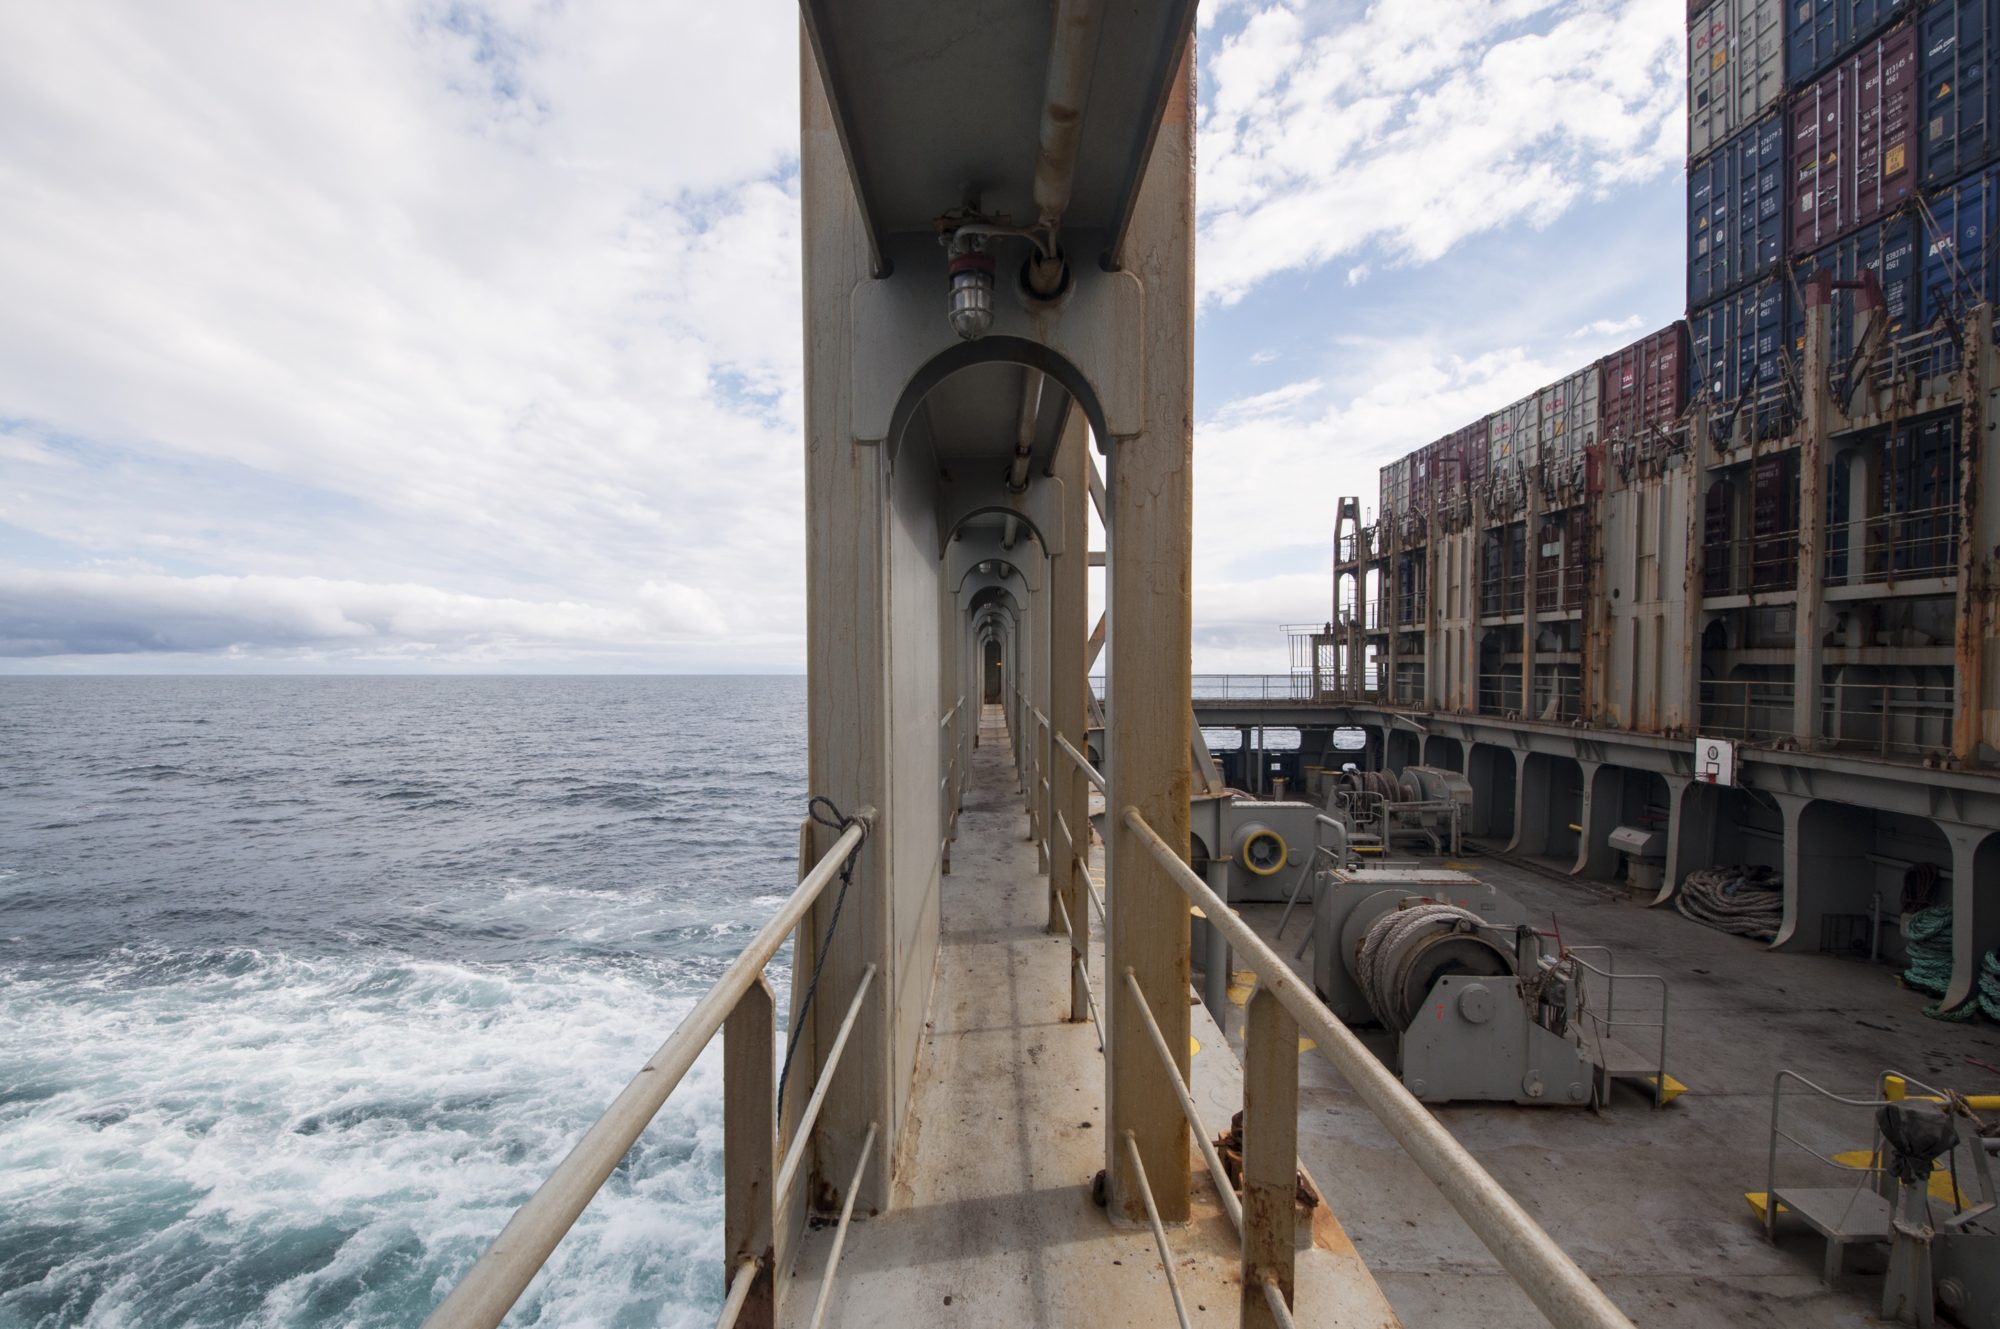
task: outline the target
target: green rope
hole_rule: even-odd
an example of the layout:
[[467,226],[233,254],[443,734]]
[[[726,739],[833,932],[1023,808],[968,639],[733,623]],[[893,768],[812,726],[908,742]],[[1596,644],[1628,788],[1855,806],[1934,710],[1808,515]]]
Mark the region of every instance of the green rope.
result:
[[1906,917],[1903,928],[1909,962],[1902,976],[1907,986],[1929,995],[1942,998],[1948,986],[1952,967],[1952,910],[1949,903],[1917,909]]
[[1990,950],[1983,958],[1977,996],[1977,1004],[1989,1019],[2000,1021],[2000,954]]

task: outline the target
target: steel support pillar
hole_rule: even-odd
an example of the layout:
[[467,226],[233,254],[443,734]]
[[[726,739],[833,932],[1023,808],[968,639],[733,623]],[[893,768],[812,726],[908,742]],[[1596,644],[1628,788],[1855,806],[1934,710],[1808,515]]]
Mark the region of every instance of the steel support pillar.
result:
[[1191,701],[1190,696],[1193,334],[1193,46],[1190,40],[1160,124],[1129,232],[1125,258],[1147,292],[1141,361],[1145,367],[1145,426],[1141,433],[1109,441],[1106,584],[1109,697],[1107,728],[1109,797],[1106,1075],[1108,1206],[1115,1222],[1145,1222],[1145,1210],[1124,1138],[1132,1134],[1162,1219],[1182,1223],[1189,1213],[1189,1137],[1178,1103],[1159,1078],[1163,1072],[1123,975],[1131,971],[1184,1080],[1188,1075],[1190,943],[1188,900],[1121,816],[1134,807],[1159,836],[1185,856],[1189,831]]

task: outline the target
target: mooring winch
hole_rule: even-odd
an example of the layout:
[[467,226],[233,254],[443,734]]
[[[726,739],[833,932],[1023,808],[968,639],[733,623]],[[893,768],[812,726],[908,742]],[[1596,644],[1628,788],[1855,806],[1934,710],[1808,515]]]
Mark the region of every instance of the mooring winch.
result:
[[[1318,874],[1314,921],[1314,984],[1322,999],[1348,1024],[1381,1026],[1396,1037],[1395,1057],[1405,1086],[1424,1101],[1477,1100],[1603,1106],[1614,1077],[1641,1079],[1659,1104],[1676,1095],[1679,1087],[1665,1075],[1665,984],[1657,977],[1614,973],[1607,951],[1602,969],[1571,950],[1553,950],[1512,899],[1466,872],[1412,866],[1330,870]],[[1657,1054],[1639,1054],[1610,1036],[1614,1023],[1658,1032]],[[1630,999],[1639,988],[1659,991],[1658,1005],[1619,1013],[1612,1004],[1622,983]]]

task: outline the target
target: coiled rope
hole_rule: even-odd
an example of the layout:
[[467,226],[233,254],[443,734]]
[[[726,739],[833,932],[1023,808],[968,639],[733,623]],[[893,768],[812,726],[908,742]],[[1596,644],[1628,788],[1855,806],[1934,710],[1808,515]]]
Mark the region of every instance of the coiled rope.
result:
[[1760,865],[1737,865],[1697,870],[1687,875],[1674,898],[1676,910],[1690,919],[1719,930],[1766,941],[1774,938],[1782,922],[1783,902],[1782,882],[1778,870]]
[[1373,923],[1358,947],[1354,976],[1370,1006],[1385,1026],[1400,1018],[1397,963],[1403,943],[1426,931],[1470,931],[1480,923],[1477,915],[1461,907],[1441,902],[1429,902],[1387,912]]

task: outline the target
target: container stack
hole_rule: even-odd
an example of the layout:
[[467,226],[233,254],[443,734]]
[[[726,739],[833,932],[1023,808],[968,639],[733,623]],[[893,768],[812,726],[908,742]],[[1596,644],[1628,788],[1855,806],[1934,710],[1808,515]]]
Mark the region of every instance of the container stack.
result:
[[[1464,513],[1476,493],[1493,519],[1521,510],[1530,485],[1540,485],[1545,512],[1595,492],[1607,457],[1627,469],[1666,436],[1688,403],[1705,397],[1719,432],[1734,438],[1782,436],[1792,428],[1804,335],[1803,286],[1820,272],[1850,283],[1870,273],[1881,286],[1888,334],[1895,338],[1951,320],[1979,303],[2000,303],[2000,254],[1994,235],[2000,196],[2000,0],[1689,0],[1687,318],[1382,469],[1382,514]],[[1831,373],[1837,384],[1856,351],[1855,300],[1838,298],[1831,305]]]

